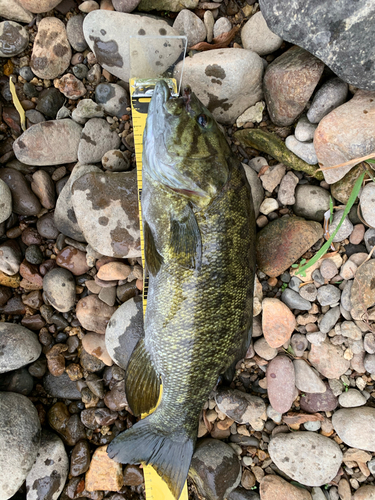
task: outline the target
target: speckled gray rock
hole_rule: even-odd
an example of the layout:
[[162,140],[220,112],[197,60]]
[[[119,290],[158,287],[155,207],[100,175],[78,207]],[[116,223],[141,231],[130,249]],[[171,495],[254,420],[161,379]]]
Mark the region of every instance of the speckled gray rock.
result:
[[[248,108],[260,100],[263,94],[262,88],[263,63],[261,58],[254,52],[236,48],[227,48],[226,50],[218,49],[197,53],[192,57],[187,58],[184,63],[184,68],[182,78],[182,86],[189,84],[198,97],[213,115],[218,122],[232,125],[238,117]],[[175,70],[175,78],[181,70],[182,63],[178,63]]]
[[129,13],[136,9],[136,8],[140,2],[140,0],[112,0],[112,3],[115,10],[121,12]]
[[112,131],[110,125],[106,120],[99,118],[93,118],[88,120],[83,129],[78,148],[78,159],[80,163],[84,164],[100,162],[103,155],[108,151],[113,149],[117,149],[120,145],[121,140],[116,131]]
[[338,444],[326,437],[312,432],[301,432],[300,431],[287,434],[280,433],[273,437],[269,445],[268,450],[270,456],[276,465],[286,474],[294,480],[304,485],[311,486],[320,486],[330,482],[336,476],[342,461],[342,453]]
[[361,207],[362,215],[366,223],[370,226],[375,227],[375,183],[371,182],[366,184],[363,189],[360,196],[360,203]]
[[325,306],[334,304],[340,301],[341,292],[339,288],[334,286],[335,285],[324,285],[319,288],[318,291],[317,295],[317,299],[320,305]]
[[40,440],[41,427],[37,411],[29,399],[24,395],[8,392],[0,392],[0,399],[0,500],[6,500],[12,497],[21,486],[30,470],[37,456]]
[[0,23],[0,57],[12,57],[22,52],[26,49],[28,45],[29,39],[28,33],[24,27],[17,23],[12,21],[4,21]]
[[78,223],[87,241],[95,250],[103,255],[123,258],[140,256],[140,241],[138,200],[136,180],[136,172],[97,173],[87,173],[74,182],[72,190],[72,201]]
[[364,395],[359,391],[356,389],[349,389],[347,392],[343,392],[339,397],[339,404],[343,407],[347,408],[356,407],[362,406],[366,404],[366,399]]
[[9,188],[5,182],[1,179],[0,180],[0,223],[1,223],[8,219],[10,216],[12,212],[12,197],[11,192]]
[[57,200],[54,215],[54,221],[57,228],[65,235],[80,242],[84,242],[86,241],[82,231],[78,225],[72,202],[72,183],[80,177],[89,172],[102,172],[99,168],[93,165],[83,165],[77,164],[73,169],[67,182],[61,192]]
[[43,290],[46,298],[51,305],[60,312],[67,312],[73,308],[76,296],[74,275],[69,270],[62,268],[54,268],[45,275],[43,279]]
[[307,116],[310,122],[315,124],[319,123],[321,119],[334,109],[345,102],[348,94],[348,84],[339,78],[333,78],[324,83],[315,95]]
[[261,12],[257,12],[246,22],[241,31],[241,38],[243,47],[252,51],[262,56],[274,52],[280,48],[283,41],[280,37],[272,32],[268,27]]
[[[32,191],[24,175],[19,171],[13,168],[4,167],[0,169],[0,179],[6,183],[11,192],[12,200],[12,208],[13,212],[19,215],[38,215],[42,208],[38,199]],[[15,149],[16,140],[13,145]]]
[[[375,244],[375,229],[373,228],[369,228],[365,233],[364,237],[364,241],[366,246],[367,251],[370,252],[372,248]],[[372,258],[375,258],[375,251],[372,255]]]
[[40,448],[39,448],[36,460],[31,469],[26,479],[27,500],[57,500],[64,487],[68,473],[69,461],[63,442],[58,436],[47,430],[43,430],[41,434]]
[[[353,230],[353,225],[350,220],[348,216],[346,216],[341,226],[337,233],[333,239],[333,242],[340,242],[349,237]],[[336,228],[337,228],[345,210],[339,210],[333,214],[333,219],[332,224],[329,225],[329,232],[331,236]]]
[[0,0],[0,15],[4,18],[25,23],[30,23],[33,19],[32,13],[25,9],[15,0]]
[[266,420],[266,406],[264,402],[261,398],[239,391],[240,390],[225,389],[216,394],[215,399],[218,409],[239,424],[250,424],[255,430],[259,430],[263,429],[264,422],[262,421]]
[[15,240],[7,240],[6,242],[0,245],[0,271],[7,275],[12,276],[16,274],[19,270],[22,259],[22,254],[20,248]]
[[372,374],[375,374],[375,354],[366,354],[364,358],[364,366],[366,370],[367,371]]
[[173,23],[173,28],[181,35],[185,35],[187,38],[187,42],[188,48],[206,39],[206,29],[201,19],[195,14],[191,11],[187,9],[182,9],[179,13]]
[[334,429],[345,444],[351,447],[374,452],[375,450],[375,435],[373,431],[375,423],[375,408],[369,407],[358,407],[360,408],[344,409],[340,409],[333,414],[332,421]]
[[68,20],[66,27],[67,36],[70,44],[76,52],[83,52],[88,46],[85,40],[83,30],[83,23],[84,17],[81,15],[75,15]]
[[246,176],[251,188],[253,203],[254,207],[255,217],[258,217],[259,213],[260,206],[264,198],[264,190],[262,186],[261,182],[255,171],[250,167],[242,162],[242,165],[244,168]]
[[102,108],[110,115],[120,117],[123,115],[128,113],[127,109],[130,105],[128,95],[125,89],[121,86],[117,84],[109,83],[100,83],[95,89],[95,96],[96,102],[101,104]]
[[279,188],[278,195],[278,201],[283,205],[295,205],[295,189],[299,181],[298,177],[294,173],[290,171],[286,173],[286,174],[281,181]]
[[326,393],[326,387],[324,383],[312,368],[307,364],[305,360],[301,359],[300,360],[296,359],[293,362],[295,373],[295,384],[298,389],[304,392],[311,393]]
[[128,363],[131,355],[137,343],[144,335],[143,310],[141,297],[136,297],[127,301],[120,306],[112,316],[106,328],[105,339],[106,347],[109,354],[115,363],[124,369],[126,369]]
[[337,322],[340,316],[340,308],[341,307],[337,306],[330,309],[325,313],[320,322],[319,327],[320,331],[324,333],[328,333],[335,325]]
[[282,292],[281,299],[290,309],[308,310],[311,309],[311,303],[307,300],[301,297],[298,293],[293,290],[289,288],[287,288]]
[[44,388],[49,396],[57,398],[75,400],[81,400],[82,397],[76,386],[76,382],[71,380],[65,371],[60,377],[53,376],[50,372],[43,378],[43,384]]
[[194,482],[200,494],[209,500],[220,500],[224,498],[228,498],[228,494],[239,485],[241,478],[241,466],[236,452],[227,444],[221,441],[209,438],[200,441],[197,445],[191,461],[189,472],[189,476]]
[[[152,44],[148,44],[149,52],[143,57],[138,59],[139,67],[135,69],[141,76],[145,70],[145,64],[148,69],[147,77],[160,76],[160,70],[164,71],[176,61],[180,55],[182,48],[180,41],[168,39],[168,47],[164,46],[165,42],[162,37],[167,36],[176,36],[180,34],[164,21],[134,14],[97,10],[89,13],[84,19],[83,28],[86,41],[96,56],[97,61],[103,68],[124,81],[128,81],[130,77],[130,55],[129,40],[130,36],[161,36],[160,40],[154,40]],[[155,51],[159,51],[157,59],[155,56]]]
[[319,186],[315,186],[306,184],[304,185],[298,185],[296,188],[295,195],[296,201],[293,206],[293,210],[296,215],[314,221],[320,222],[324,219],[324,214],[329,208],[329,203],[330,195],[329,191]]
[[224,33],[228,32],[232,29],[232,25],[229,19],[225,17],[219,17],[221,18],[217,19],[214,25],[213,32],[213,37],[215,38]]
[[0,322],[0,341],[2,354],[0,360],[0,373],[5,373],[16,369],[26,365],[38,359],[41,353],[42,347],[36,334],[28,329],[16,323],[10,323]]
[[28,129],[14,142],[13,146],[15,154],[18,160],[29,165],[47,166],[69,163],[76,161],[78,157],[78,145],[81,137],[82,127],[71,119],[63,119],[61,120],[50,120],[33,125]]
[[113,172],[122,172],[128,170],[130,167],[130,162],[128,157],[124,155],[123,151],[116,149],[118,150],[111,150],[106,152],[101,161],[104,169]]
[[316,284],[310,283],[306,285],[305,285],[299,289],[299,293],[301,297],[310,302],[314,302],[316,298],[317,294],[317,289],[315,285]]
[[301,142],[293,135],[291,135],[286,138],[285,143],[288,149],[294,153],[297,156],[302,159],[307,163],[313,165],[318,163],[318,160],[315,151],[313,142]]
[[332,345],[330,341],[326,340],[319,345],[312,345],[307,359],[318,372],[329,379],[337,379],[347,371],[350,366],[350,361],[344,358],[344,352],[340,346]]
[[317,125],[316,124],[312,124],[304,114],[298,121],[297,125],[295,129],[295,136],[297,140],[303,142],[312,141],[314,136],[314,133],[317,127]]
[[80,124],[85,124],[88,119],[93,118],[99,118],[104,117],[104,112],[103,107],[95,102],[91,99],[81,99],[78,103],[76,108],[72,111],[72,119]]

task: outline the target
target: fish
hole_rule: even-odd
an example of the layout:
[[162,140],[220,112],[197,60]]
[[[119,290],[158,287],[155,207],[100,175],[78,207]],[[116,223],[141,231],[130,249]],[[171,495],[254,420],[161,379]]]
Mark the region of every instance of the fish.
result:
[[251,190],[241,163],[232,152],[224,135],[210,112],[187,85],[180,97],[172,97],[167,84],[162,79],[156,85],[149,107],[143,139],[143,161],[141,203],[146,267],[149,275],[149,284],[144,322],[145,336],[137,343],[126,370],[125,386],[128,403],[134,414],[139,416],[156,407],[153,412],[116,437],[107,447],[108,456],[121,463],[150,463],[166,483],[175,498],[179,498],[186,479],[197,438],[199,416],[203,406],[222,375],[233,376],[235,364],[244,357],[250,343],[252,327],[255,260],[255,219]]

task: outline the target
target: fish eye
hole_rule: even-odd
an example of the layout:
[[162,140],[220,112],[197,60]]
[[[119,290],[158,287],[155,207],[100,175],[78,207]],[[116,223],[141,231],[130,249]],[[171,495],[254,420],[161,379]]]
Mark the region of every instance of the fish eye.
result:
[[205,127],[206,127],[208,122],[207,117],[205,114],[202,114],[198,116],[197,120],[200,126]]

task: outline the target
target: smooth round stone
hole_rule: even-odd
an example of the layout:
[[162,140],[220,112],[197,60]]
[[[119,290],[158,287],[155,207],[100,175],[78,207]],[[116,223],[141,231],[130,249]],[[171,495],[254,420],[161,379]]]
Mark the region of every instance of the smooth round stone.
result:
[[360,198],[360,204],[363,218],[368,225],[375,227],[375,183],[370,182],[364,186],[361,193]]
[[[43,430],[41,436],[40,446],[36,460],[31,469],[26,479],[27,496],[27,500],[41,500],[41,498],[47,498],[50,500],[57,500],[64,487],[68,473],[69,461],[63,442],[58,436],[47,430]],[[43,497],[40,495],[43,491]]]
[[83,99],[78,102],[77,107],[73,110],[72,117],[76,122],[81,124],[85,124],[88,119],[93,118],[99,118],[104,117],[104,113],[103,108],[100,104],[95,103],[92,99]]
[[311,123],[317,124],[329,113],[334,109],[345,102],[348,92],[348,84],[339,78],[333,78],[324,83],[320,89],[316,93],[309,110],[307,113],[307,117]]
[[302,287],[301,286],[299,293],[301,297],[310,302],[314,302],[316,298],[317,294],[317,289],[315,285],[313,284],[309,284]]
[[295,203],[293,206],[293,210],[296,215],[314,221],[320,222],[324,219],[324,214],[329,208],[329,202],[330,196],[329,191],[319,186],[315,186],[306,184],[304,185],[297,185],[295,193]]
[[102,334],[104,334],[108,323],[112,315],[116,310],[118,308],[109,306],[103,302],[95,295],[90,295],[79,300],[76,306],[76,315],[81,324],[86,330]]
[[307,300],[300,296],[300,294],[289,288],[287,288],[282,292],[281,299],[290,309],[298,309],[302,311],[311,309],[311,303]]
[[74,182],[72,192],[72,201],[76,218],[85,238],[94,250],[103,255],[123,258],[136,257],[140,256],[139,210],[135,171],[130,172],[94,173],[85,174]]
[[113,314],[107,326],[105,334],[105,341],[107,350],[110,356],[115,362],[119,366],[126,369],[131,355],[136,345],[140,339],[144,337],[144,330],[142,300],[140,297],[135,297],[122,304]]
[[91,355],[96,357],[106,365],[111,366],[113,362],[110,356],[106,347],[106,343],[104,335],[97,333],[90,332],[85,335],[82,340],[82,345],[86,352]]
[[315,151],[313,142],[302,142],[298,141],[294,135],[291,135],[286,138],[285,143],[286,147],[296,155],[310,165],[314,165],[318,163],[318,160]]
[[7,184],[1,179],[0,180],[0,224],[8,219],[12,213],[12,197],[11,192]]
[[347,392],[343,392],[339,397],[338,401],[341,406],[347,408],[357,407],[365,405],[367,400],[366,399],[361,392],[355,389],[349,389]]
[[77,443],[72,450],[70,468],[70,474],[74,477],[79,476],[87,471],[89,467],[90,461],[90,448],[89,444],[87,440],[82,440]]
[[24,8],[29,11],[33,13],[42,13],[47,12],[53,9],[59,4],[61,0],[19,0],[19,2],[22,6]]
[[225,17],[219,17],[221,18],[217,19],[214,25],[213,32],[213,37],[215,38],[221,35],[221,34],[229,32],[232,28],[232,25],[229,19]]
[[88,71],[88,69],[86,65],[82,64],[76,64],[72,69],[74,76],[80,80],[82,80],[87,77]]
[[4,273],[9,276],[12,276],[18,273],[22,259],[22,254],[18,245],[15,240],[9,240],[4,243],[0,245],[0,271]]
[[51,428],[59,433],[63,439],[65,444],[69,446],[73,446],[81,439],[86,437],[85,429],[80,419],[79,415],[76,414],[70,415],[68,410],[65,404],[61,402],[57,402],[48,410],[48,422]]
[[57,254],[56,261],[57,265],[68,270],[75,276],[79,276],[85,274],[91,267],[87,265],[86,258],[86,253],[71,246],[67,246]]
[[372,432],[375,424],[375,408],[369,407],[358,407],[360,408],[344,409],[340,409],[333,414],[332,421],[334,429],[344,443],[350,447],[373,452],[375,449],[375,434]]
[[23,86],[23,90],[24,92],[26,97],[30,98],[34,97],[38,97],[39,93],[39,92],[36,88],[32,83],[26,82]]
[[48,212],[38,219],[37,224],[37,229],[40,236],[49,240],[55,240],[59,234],[59,230],[56,228],[54,220],[54,212]]
[[7,0],[1,3],[1,16],[8,19],[25,23],[30,23],[33,19],[33,15],[29,11],[25,9],[15,0]]
[[258,430],[260,425],[263,425],[263,420],[266,420],[266,406],[263,399],[237,390],[225,389],[218,392],[215,396],[215,400],[220,411],[239,424],[250,424],[253,428]]
[[337,266],[333,260],[329,259],[325,259],[321,264],[320,268],[320,272],[323,278],[329,280],[338,274],[338,270]]
[[32,110],[27,110],[25,114],[30,123],[33,124],[40,123],[45,121],[45,117],[38,111],[34,109],[30,109]]
[[112,3],[115,10],[121,12],[129,13],[136,9],[136,8],[140,2],[140,0],[112,0]]
[[364,348],[367,353],[371,354],[375,354],[375,337],[374,333],[370,332],[371,333],[366,333],[364,337]]
[[106,120],[99,118],[92,118],[85,124],[79,144],[78,149],[78,159],[80,163],[84,164],[100,162],[103,156],[107,151],[118,148],[121,142],[120,138],[116,132],[111,130],[110,125]]
[[40,21],[38,28],[38,32],[33,45],[33,51],[31,57],[30,66],[37,77],[44,79],[54,79],[63,73],[69,66],[72,55],[70,45],[67,38],[65,27],[62,21],[54,17],[46,17]]
[[173,28],[181,35],[187,36],[187,44],[189,48],[196,44],[205,40],[206,38],[206,29],[204,24],[200,18],[195,14],[191,11],[187,9],[184,9],[179,12],[173,24]]
[[117,149],[118,150],[111,150],[106,152],[101,161],[104,169],[113,172],[120,172],[124,171],[129,170],[130,166],[129,159],[124,155],[122,151]]
[[293,332],[296,325],[296,321],[294,315],[286,305],[277,298],[265,298],[262,303],[263,312],[262,321],[262,327],[264,336],[269,345],[274,348],[277,348],[283,345],[290,337]]
[[87,13],[91,12],[100,8],[99,3],[94,0],[85,0],[84,2],[79,5],[79,9],[82,12],[87,14]]
[[26,396],[30,394],[33,389],[34,385],[34,380],[27,369],[24,367],[17,370],[12,371],[0,376],[0,390],[10,392],[22,394]]
[[52,87],[44,90],[40,93],[37,104],[36,109],[42,113],[45,116],[52,119],[55,119],[59,110],[63,106],[65,99],[64,95],[56,88]]
[[324,383],[312,368],[307,364],[305,360],[300,360],[296,359],[293,362],[295,373],[295,384],[298,389],[304,392],[311,393],[326,393],[326,387]]
[[71,380],[68,375],[65,371],[61,376],[57,377],[49,373],[45,376],[43,380],[43,384],[44,388],[49,396],[57,398],[75,400],[81,400],[81,393],[77,390],[76,382]]
[[261,337],[261,338],[255,341],[254,344],[254,351],[262,358],[266,360],[270,360],[277,356],[277,352],[278,352],[276,348],[272,348],[268,343],[264,337]]
[[104,111],[110,115],[120,117],[123,115],[128,113],[126,108],[130,105],[127,92],[123,87],[117,84],[109,83],[101,83],[95,87],[95,98],[96,102],[100,104]]
[[27,397],[20,394],[5,392],[0,392],[0,399],[0,499],[6,500],[12,497],[18,490],[26,478],[36,458],[39,449],[41,428],[37,411],[34,406]]
[[[311,496],[307,490],[293,485],[288,482],[277,475],[266,475],[260,482],[260,486],[259,490],[261,495],[261,500],[311,500]],[[244,500],[249,497],[244,497],[243,500]],[[253,499],[250,496],[248,500]],[[259,500],[255,498],[252,500]]]
[[272,406],[275,410],[281,413],[285,413],[291,409],[295,396],[295,373],[293,363],[287,356],[280,355],[271,360],[267,367],[266,378],[267,376],[267,390],[269,399]]
[[295,130],[295,136],[297,140],[301,142],[305,142],[312,141],[314,136],[315,131],[318,125],[312,124],[304,114],[298,121]]
[[25,258],[28,262],[32,264],[39,265],[43,262],[43,255],[38,245],[31,245],[26,249],[25,254]]
[[317,299],[318,301],[321,306],[325,306],[334,304],[340,301],[341,293],[340,289],[337,287],[333,285],[324,285],[319,288],[317,294]]
[[340,316],[340,308],[341,307],[337,306],[333,308],[332,308],[326,313],[324,315],[319,324],[319,328],[322,333],[327,333],[334,327],[338,320]]
[[320,486],[330,482],[336,476],[342,461],[342,453],[339,446],[332,440],[319,434],[306,431],[302,433],[301,431],[286,434],[280,433],[273,437],[269,445],[268,450],[271,458],[278,468],[294,480],[304,485],[311,486]]
[[22,52],[27,48],[29,40],[28,32],[24,27],[17,23],[12,21],[4,21],[0,23],[0,57],[13,57],[18,54]]
[[[39,201],[31,189],[29,184],[23,174],[17,170],[12,168],[4,167],[0,169],[0,177],[7,185],[11,192],[13,203],[13,212],[19,215],[36,215],[40,212],[41,208]],[[13,145],[15,148],[15,143]]]
[[340,346],[333,346],[327,339],[319,345],[312,345],[308,357],[309,362],[318,370],[318,372],[329,379],[338,379],[347,371],[350,366],[350,361],[345,359],[343,355],[343,351]]
[[45,296],[51,305],[60,312],[68,312],[73,308],[76,296],[74,275],[69,270],[61,268],[55,268],[48,272],[43,279],[43,288]]
[[35,333],[20,325],[13,323],[0,322],[0,340],[2,348],[2,355],[0,359],[0,373],[5,373],[21,367],[33,362],[40,356],[42,348]]
[[313,413],[325,411],[331,411],[335,410],[338,405],[338,400],[331,389],[328,384],[325,385],[326,389],[324,393],[305,393],[301,395],[300,402],[301,410],[309,413]]
[[256,53],[261,56],[269,54],[279,49],[283,41],[279,36],[275,34],[269,29],[265,20],[261,12],[257,12],[246,22],[241,31],[241,38],[243,47]]
[[209,438],[200,441],[197,445],[191,461],[189,472],[189,476],[194,482],[200,494],[211,500],[218,500],[228,497],[229,493],[239,485],[241,478],[241,466],[236,453],[231,446],[221,441]]
[[[349,237],[353,230],[353,225],[350,220],[348,216],[347,216],[333,239],[333,242],[340,242]],[[332,224],[329,224],[329,232],[331,236],[335,230],[340,222],[344,212],[342,209],[334,213]]]
[[266,198],[261,204],[259,210],[261,214],[267,215],[274,211],[276,211],[279,207],[278,201],[276,199],[272,198]]
[[67,37],[70,44],[76,52],[82,52],[86,50],[88,46],[85,39],[83,31],[83,23],[84,17],[81,15],[75,15],[68,20],[66,27]]
[[303,424],[306,431],[316,432],[316,431],[320,430],[321,426],[321,423],[318,421],[308,421]]
[[359,489],[355,491],[353,498],[353,500],[374,500],[375,498],[375,486],[369,485],[364,485],[359,488]]

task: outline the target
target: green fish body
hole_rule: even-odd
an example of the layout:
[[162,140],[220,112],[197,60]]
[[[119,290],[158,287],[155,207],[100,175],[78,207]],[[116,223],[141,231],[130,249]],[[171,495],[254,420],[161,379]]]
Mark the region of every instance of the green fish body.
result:
[[122,463],[151,463],[167,484],[177,500],[187,476],[197,436],[199,413],[219,378],[245,355],[251,335],[255,255],[255,221],[251,193],[242,165],[233,155],[224,136],[210,113],[188,87],[183,97],[171,100],[167,85],[162,81],[157,84],[150,104],[144,137],[142,208],[146,263],[149,274],[149,286],[145,319],[145,338],[139,342],[129,363],[126,376],[126,392],[130,406],[135,414],[147,413],[157,404],[161,381],[162,397],[155,411],[113,440],[108,448],[109,456]]

